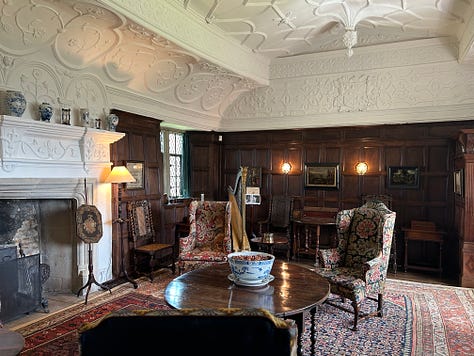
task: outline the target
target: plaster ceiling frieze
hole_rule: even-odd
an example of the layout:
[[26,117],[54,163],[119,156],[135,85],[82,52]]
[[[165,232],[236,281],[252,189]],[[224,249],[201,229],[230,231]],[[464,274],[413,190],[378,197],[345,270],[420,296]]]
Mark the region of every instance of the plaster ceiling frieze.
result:
[[18,56],[29,54],[39,51],[43,46],[52,44],[57,35],[58,31],[63,27],[62,20],[54,4],[40,1],[34,3],[26,0],[17,0],[13,1],[3,1],[0,5],[0,48],[13,55]]
[[52,67],[42,62],[18,60],[15,65],[9,73],[7,84],[12,87],[19,88],[23,93],[27,102],[27,110],[31,118],[35,119],[39,119],[39,113],[38,108],[41,103],[46,102],[50,103],[55,108],[54,117],[58,117],[59,103],[58,98],[63,97],[62,87],[60,78]]
[[[128,86],[133,88],[142,89],[144,80],[147,89],[156,92],[168,89],[174,85],[185,76],[189,74],[191,64],[197,62],[199,58],[190,53],[183,50],[164,38],[155,34],[136,24],[129,22],[126,27],[122,30],[122,41],[104,58],[104,65],[107,73],[111,79],[117,82],[128,82]],[[148,78],[153,75],[153,79]]]
[[176,88],[176,95],[179,101],[183,103],[190,103],[195,101],[199,101],[201,109],[207,111],[219,107],[223,101],[229,102],[228,98],[233,94],[236,95],[235,91],[239,91],[248,90],[254,87],[249,81],[227,71],[222,68],[206,62],[201,62],[198,67],[199,69],[195,71],[188,77],[179,84]]
[[123,88],[112,85],[107,85],[106,90],[112,107],[120,110],[133,112],[145,116],[163,120],[162,127],[172,127],[184,130],[188,129],[209,131],[210,130],[218,131],[219,126],[220,116],[212,112],[205,112],[193,109],[188,106],[181,105],[177,107],[175,103],[168,103],[160,98],[160,100],[154,97],[143,95],[135,92],[122,90]]
[[122,33],[120,29],[124,24],[125,20],[108,10],[102,7],[87,3],[76,2],[72,7],[70,11],[74,11],[74,14],[69,14],[71,18],[64,22],[63,28],[59,29],[54,42],[54,52],[60,62],[67,67],[73,69],[83,69],[95,64],[102,58],[120,42]]
[[406,44],[402,45],[397,43],[381,45],[369,48],[360,48],[349,60],[341,50],[336,56],[334,53],[320,53],[310,54],[286,58],[275,59],[270,68],[270,76],[272,80],[286,78],[360,71],[424,64],[443,62],[456,62],[456,57],[457,47],[453,41],[436,39],[412,41],[409,45]]
[[[65,97],[68,102],[70,102],[72,107],[76,109],[85,108],[89,111],[91,120],[100,119],[104,118],[104,117],[109,114],[110,105],[105,86],[97,76],[90,74],[82,74],[74,77],[69,82],[65,83]],[[77,109],[73,114],[73,119],[79,121],[79,113]],[[83,123],[78,122],[79,126]]]
[[474,62],[474,14],[471,14],[469,21],[465,27],[460,39],[459,44],[459,63],[470,62]]
[[408,109],[416,107],[438,107],[460,104],[474,104],[474,99],[471,94],[474,90],[474,73],[467,68],[461,68],[449,63],[441,63],[422,66],[415,68],[404,67],[375,71],[368,73],[351,73],[335,75],[315,76],[310,78],[283,80],[274,80],[271,84],[273,91],[257,89],[250,93],[242,94],[228,109],[225,113],[225,119],[234,120],[241,118],[278,118],[296,116],[310,116],[343,112],[355,113],[385,110]]
[[122,14],[136,23],[159,35],[163,36],[185,50],[192,52],[202,59],[220,66],[239,75],[248,77],[263,85],[268,85],[268,74],[269,60],[240,45],[237,41],[224,35],[217,27],[204,21],[202,17],[190,9],[186,10],[180,2],[175,0],[167,1],[143,0],[138,2],[134,0],[96,0]]

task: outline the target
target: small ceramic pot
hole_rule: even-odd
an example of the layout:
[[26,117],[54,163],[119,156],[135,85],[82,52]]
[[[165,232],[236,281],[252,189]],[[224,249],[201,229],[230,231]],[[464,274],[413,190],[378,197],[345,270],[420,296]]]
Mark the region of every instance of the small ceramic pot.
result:
[[49,103],[45,102],[43,102],[43,103],[39,105],[39,111],[40,119],[41,121],[50,122],[50,120],[53,114],[53,108]]
[[82,126],[86,127],[90,127],[90,115],[88,109],[84,108],[81,108],[80,111],[80,118],[82,125]]
[[2,114],[12,116],[21,117],[25,111],[27,103],[24,95],[21,91],[11,90],[7,90],[2,93]]

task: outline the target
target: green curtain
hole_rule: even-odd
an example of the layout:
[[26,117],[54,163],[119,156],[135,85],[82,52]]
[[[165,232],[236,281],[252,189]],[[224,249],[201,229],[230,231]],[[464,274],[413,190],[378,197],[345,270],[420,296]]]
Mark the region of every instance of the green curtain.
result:
[[190,149],[189,136],[186,132],[183,135],[183,151],[182,174],[183,179],[182,184],[182,193],[184,197],[190,197],[190,189],[191,175]]

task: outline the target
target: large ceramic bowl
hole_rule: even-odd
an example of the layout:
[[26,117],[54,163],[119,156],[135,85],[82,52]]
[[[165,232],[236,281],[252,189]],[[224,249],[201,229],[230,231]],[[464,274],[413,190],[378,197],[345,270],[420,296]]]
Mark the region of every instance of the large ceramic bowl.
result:
[[250,284],[257,284],[269,280],[271,270],[275,259],[274,255],[262,252],[252,251],[241,251],[228,254],[228,262],[235,279],[238,281]]

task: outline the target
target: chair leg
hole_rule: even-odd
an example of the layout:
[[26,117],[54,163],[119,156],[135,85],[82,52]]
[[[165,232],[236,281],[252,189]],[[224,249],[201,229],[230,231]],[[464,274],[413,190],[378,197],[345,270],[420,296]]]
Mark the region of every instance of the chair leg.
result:
[[150,256],[149,265],[149,278],[152,283],[153,281],[153,269],[155,257],[154,254]]
[[379,317],[383,317],[383,294],[379,293],[378,296],[378,305],[377,316]]
[[352,329],[353,331],[357,331],[357,326],[359,315],[359,304],[353,300],[352,305],[354,309],[354,324]]

